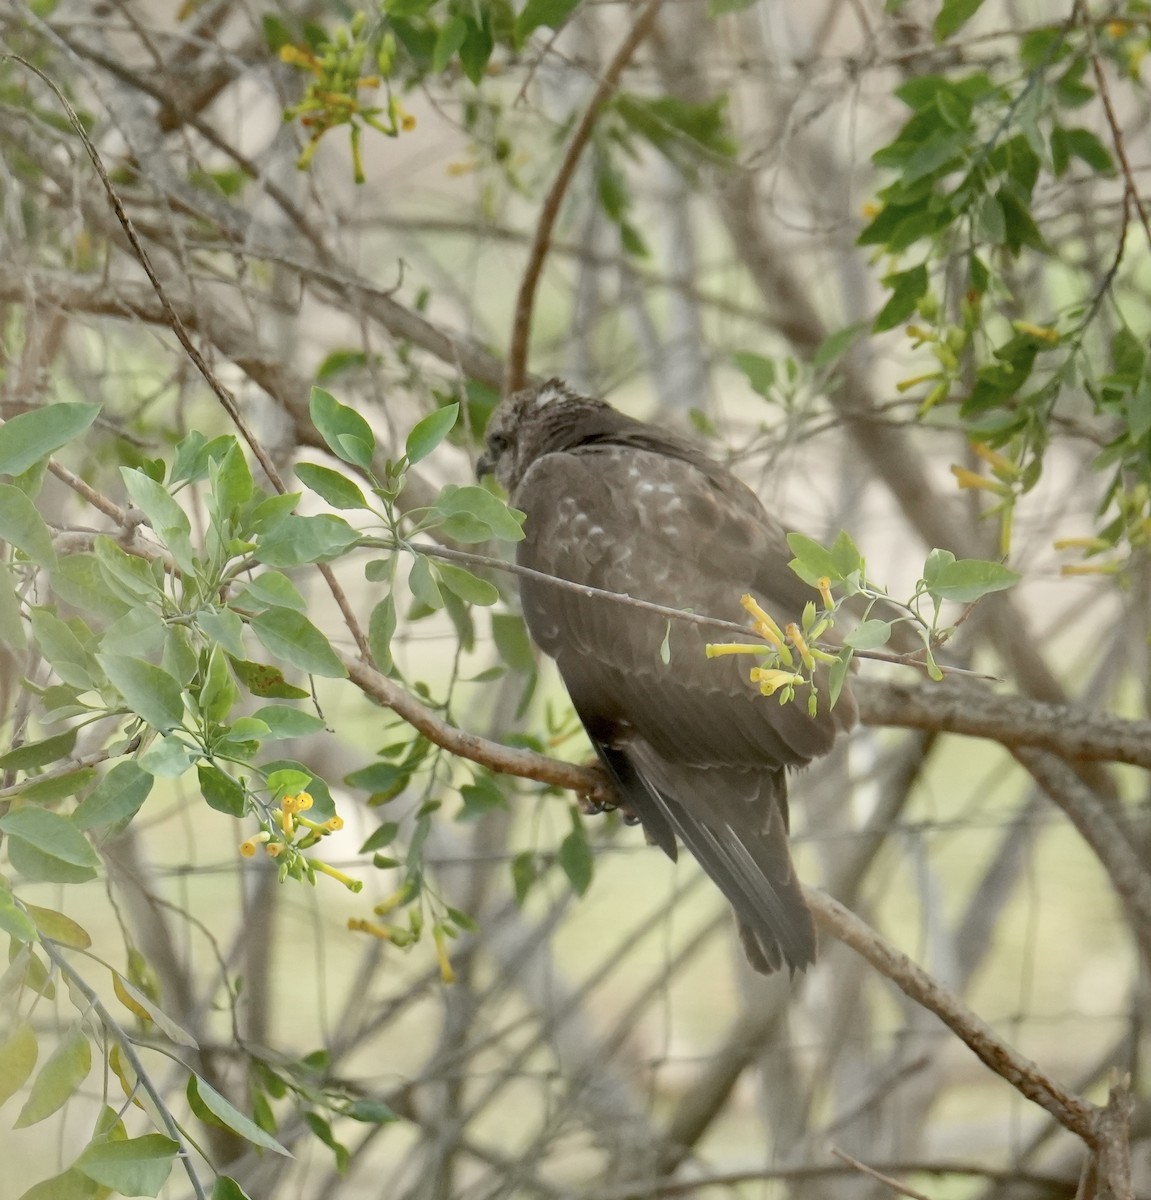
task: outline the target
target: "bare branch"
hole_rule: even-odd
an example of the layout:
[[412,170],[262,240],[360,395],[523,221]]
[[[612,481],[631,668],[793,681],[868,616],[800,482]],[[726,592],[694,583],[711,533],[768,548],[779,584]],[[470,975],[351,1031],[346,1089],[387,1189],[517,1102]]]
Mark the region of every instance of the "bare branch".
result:
[[638,47],[651,30],[664,0],[648,0],[606,68],[569,142],[559,169],[541,206],[535,232],[517,298],[507,365],[506,390],[510,392],[521,389],[526,383],[528,350],[535,296],[560,208],[582,154],[601,111],[617,87],[619,79]]

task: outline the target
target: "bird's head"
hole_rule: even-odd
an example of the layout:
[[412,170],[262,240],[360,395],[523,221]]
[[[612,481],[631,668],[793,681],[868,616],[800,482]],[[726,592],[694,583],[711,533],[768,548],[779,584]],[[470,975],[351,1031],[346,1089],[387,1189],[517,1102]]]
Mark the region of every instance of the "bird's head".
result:
[[505,397],[491,413],[485,435],[485,449],[476,466],[477,478],[491,473],[511,496],[533,461],[552,447],[552,433],[568,421],[571,413],[576,407],[601,404],[577,393],[561,380],[554,378],[541,385],[522,390]]

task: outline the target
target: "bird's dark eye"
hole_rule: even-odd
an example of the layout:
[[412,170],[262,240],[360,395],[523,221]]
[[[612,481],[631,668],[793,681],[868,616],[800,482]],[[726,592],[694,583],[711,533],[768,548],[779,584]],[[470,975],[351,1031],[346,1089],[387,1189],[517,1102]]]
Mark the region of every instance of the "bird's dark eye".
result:
[[499,431],[493,431],[488,434],[486,438],[486,443],[489,453],[494,457],[499,457],[509,449],[511,445],[511,441],[507,434]]

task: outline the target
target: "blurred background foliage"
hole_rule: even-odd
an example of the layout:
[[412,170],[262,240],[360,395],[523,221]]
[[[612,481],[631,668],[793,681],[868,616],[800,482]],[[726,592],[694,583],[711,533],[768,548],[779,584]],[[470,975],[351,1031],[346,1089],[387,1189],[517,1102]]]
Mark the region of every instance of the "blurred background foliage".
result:
[[[955,712],[898,697],[927,684],[906,668],[862,666],[863,725],[835,756],[793,780],[793,831],[800,871],[876,927],[1050,1077],[1101,1103],[1115,1068],[1132,1076],[1131,1197],[1151,1190],[1151,1115],[1143,1066],[1149,947],[1147,745],[1151,419],[1148,4],[1033,0],[812,0],[648,0],[258,0],[10,0],[0,12],[0,537],[8,547],[0,596],[0,920],[10,959],[0,979],[0,1197],[44,1200],[124,1195],[400,1197],[867,1196],[889,1193],[859,1161],[938,1199],[1076,1196],[1085,1146],[988,1070],[936,1019],[828,936],[817,968],[799,979],[749,977],[723,905],[689,861],[673,866],[615,817],[581,817],[568,773],[521,752],[582,764],[589,752],[562,692],[528,647],[510,576],[481,562],[510,555],[518,517],[471,477],[479,435],[503,384],[514,317],[530,317],[529,367],[693,433],[746,478],[785,525],[828,543],[847,528],[875,581],[910,596],[930,550],[1007,563],[1022,582],[966,610],[939,661],[995,675],[1021,703],[1010,731],[984,688],[942,684]],[[612,65],[623,68],[587,130],[580,122]],[[984,715],[979,740],[947,734]]]

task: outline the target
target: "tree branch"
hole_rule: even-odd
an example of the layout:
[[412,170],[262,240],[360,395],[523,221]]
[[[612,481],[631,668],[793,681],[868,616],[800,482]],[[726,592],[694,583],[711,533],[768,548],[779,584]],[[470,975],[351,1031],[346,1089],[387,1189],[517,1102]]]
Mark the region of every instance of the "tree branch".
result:
[[1039,1066],[1010,1047],[983,1020],[909,958],[826,893],[809,887],[803,891],[816,920],[833,936],[858,953],[878,971],[898,986],[908,997],[940,1018],[989,1068],[1054,1117],[1064,1127],[1094,1148],[1098,1139],[1100,1110],[1052,1081]]
[[506,391],[513,392],[524,387],[527,376],[526,367],[535,295],[561,205],[581,156],[601,111],[615,90],[622,73],[638,47],[651,29],[664,0],[648,0],[605,70],[585,111],[569,142],[559,169],[542,204],[527,262],[517,298],[506,372]]

